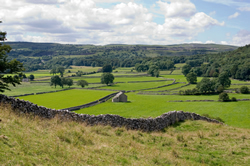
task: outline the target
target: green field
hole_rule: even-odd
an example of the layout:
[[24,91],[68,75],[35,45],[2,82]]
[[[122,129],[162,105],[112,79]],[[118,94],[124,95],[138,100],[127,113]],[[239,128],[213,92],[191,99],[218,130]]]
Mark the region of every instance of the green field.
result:
[[[3,94],[4,94],[8,96],[12,96],[25,94],[32,93],[45,92],[59,90],[63,89],[67,89],[68,87],[69,86],[64,86],[64,88],[62,88],[58,86],[55,88],[48,83],[34,83],[24,82],[20,85],[15,86],[17,87],[10,86],[11,91],[6,90]],[[99,86],[103,84],[89,84],[89,85],[84,88],[89,88]],[[74,85],[70,87],[82,88],[80,86]]]
[[48,108],[59,109],[67,108],[85,104],[99,99],[114,92],[112,91],[105,91],[89,90],[73,89],[75,90],[70,90],[59,92],[50,93],[44,94],[34,95],[18,97],[20,99],[27,100],[40,106],[44,106]]
[[[136,81],[151,81],[164,80],[163,78],[159,78],[153,77],[141,76],[143,77],[115,77],[114,82],[121,82]],[[73,77],[71,78],[75,81],[81,80],[81,79],[85,80],[89,83],[99,83],[101,82],[101,78],[92,78],[86,77],[82,76],[84,77]]]
[[160,71],[160,75],[169,75],[171,72],[172,71],[166,70],[162,71]]
[[176,75],[174,74],[181,75],[182,75],[182,70],[175,70],[170,74]]
[[187,82],[186,77],[183,75],[162,75],[160,76],[168,79],[175,79],[177,83],[178,82]]
[[181,87],[182,86],[186,84],[179,83],[177,84],[175,84],[168,86],[160,88],[149,90],[145,90],[148,91],[164,91],[172,89]]
[[186,64],[184,63],[179,63],[174,65],[176,66],[174,67],[180,68],[178,67],[182,67]]
[[[136,73],[134,73],[130,72],[132,73],[120,72],[113,72],[112,74],[115,76],[128,76],[132,75],[132,76],[137,75],[144,74],[142,73],[138,73],[140,74]],[[100,78],[103,73],[97,73],[89,75],[90,76],[100,76]]]
[[110,86],[99,88],[97,89],[104,89],[121,90],[127,90],[125,91],[132,90],[139,90],[143,89],[152,88],[164,85],[170,84],[173,81],[163,81],[159,82],[149,82],[133,83],[120,83]]
[[[218,95],[187,96],[171,95],[167,95],[163,96],[159,95],[138,95],[134,93],[127,93],[129,103],[113,103],[109,100],[108,102],[102,104],[76,111],[76,113],[92,114],[96,115],[101,114],[115,114],[126,117],[131,117],[135,118],[144,117],[156,117],[164,113],[175,110],[181,110],[190,112],[194,112],[200,114],[208,114],[215,117],[219,117],[223,119],[225,123],[231,126],[246,128],[250,128],[250,122],[249,124],[250,114],[250,108],[249,110],[250,103],[249,101],[235,102],[169,102],[167,101],[180,100],[218,100]],[[237,99],[246,98],[250,99],[250,95],[236,94],[229,94],[230,98],[235,96]]]

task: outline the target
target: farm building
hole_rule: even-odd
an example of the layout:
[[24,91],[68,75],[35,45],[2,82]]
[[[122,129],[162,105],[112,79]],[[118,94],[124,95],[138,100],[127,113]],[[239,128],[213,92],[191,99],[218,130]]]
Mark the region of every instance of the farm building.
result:
[[124,92],[119,92],[112,100],[112,102],[127,102],[127,95],[124,94]]

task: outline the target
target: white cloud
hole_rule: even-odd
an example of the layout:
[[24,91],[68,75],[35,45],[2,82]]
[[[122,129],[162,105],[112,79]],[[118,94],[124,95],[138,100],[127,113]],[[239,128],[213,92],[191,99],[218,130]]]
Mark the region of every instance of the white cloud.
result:
[[215,42],[211,40],[204,42],[207,44],[214,44]]
[[221,4],[229,6],[239,6],[243,7],[245,6],[249,6],[250,2],[247,0],[204,0],[202,1],[210,2],[214,3]]
[[165,17],[189,17],[195,14],[196,10],[196,9],[195,5],[188,0],[166,0],[166,2],[162,2],[161,0],[156,3],[160,6],[161,11],[164,13]]
[[235,13],[234,14],[229,16],[228,18],[231,19],[236,18],[241,14],[237,12]]
[[221,41],[221,44],[226,45],[228,45],[228,42],[224,41]]
[[242,7],[238,8],[238,10],[243,11],[250,11],[250,7]]
[[[96,44],[124,43],[133,44],[168,44],[179,43],[191,40],[200,33],[213,26],[223,26],[224,22],[221,23],[202,12],[196,12],[195,5],[188,0],[177,0],[157,1],[160,6],[163,13],[164,11],[165,21],[164,25],[153,22],[153,14],[145,7],[139,4],[125,0],[118,0],[120,3],[110,8],[104,8],[98,7],[97,2],[105,2],[99,0],[54,0],[50,1],[46,0],[21,0],[17,2],[13,0],[0,0],[0,20],[2,20],[1,28],[8,31],[8,40],[17,40],[39,42],[81,43]],[[114,0],[105,0],[106,2],[118,2]]]
[[249,44],[250,44],[250,31],[248,30],[242,30],[240,31],[234,36],[231,44],[234,45],[243,46]]

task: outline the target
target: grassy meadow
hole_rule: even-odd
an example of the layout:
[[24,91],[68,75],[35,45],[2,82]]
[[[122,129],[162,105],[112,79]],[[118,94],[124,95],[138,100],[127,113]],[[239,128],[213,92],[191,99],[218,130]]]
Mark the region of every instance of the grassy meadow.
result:
[[122,128],[112,128],[109,126],[87,126],[83,124],[75,122],[62,122],[56,118],[49,120],[41,119],[33,116],[19,115],[15,113],[7,106],[0,105],[0,165],[97,165],[143,165],[147,166],[158,165],[191,165],[195,166],[206,165],[236,165],[247,166],[250,162],[250,130],[222,125],[215,124],[202,121],[187,121],[183,123],[178,123],[174,126],[166,128],[164,132],[159,132],[145,133],[138,131],[133,131]]
[[96,89],[104,89],[121,90],[127,90],[125,91],[134,90],[139,90],[143,89],[152,88],[165,85],[172,83],[172,81],[162,81],[160,82],[148,82],[132,83],[120,83],[110,86],[109,86],[98,88]]
[[25,100],[36,104],[40,106],[44,106],[48,108],[59,109],[60,109],[77,106],[89,103],[90,102],[97,100],[103,97],[112,93],[115,93],[112,91],[104,91],[88,90],[76,89],[72,89],[74,90],[69,90],[65,91],[50,93],[36,95],[24,96],[22,96],[17,98]]
[[[250,103],[249,101],[233,102],[170,102],[168,101],[181,100],[218,100],[218,95],[208,95],[190,96],[168,95],[139,95],[135,93],[127,93],[129,103],[114,103],[110,100],[107,102],[91,107],[83,109],[76,111],[76,113],[91,114],[95,115],[108,113],[111,114],[115,114],[126,117],[131,117],[135,118],[144,117],[144,118],[151,117],[155,117],[159,116],[164,113],[171,111],[178,110],[182,110],[186,112],[194,112],[200,114],[208,114],[214,117],[219,117],[223,119],[227,125],[233,126],[235,127],[250,128],[250,124],[249,122],[250,116],[250,112],[249,107]],[[250,99],[250,95],[246,94],[229,94],[230,98],[235,97],[238,99],[246,98]]]

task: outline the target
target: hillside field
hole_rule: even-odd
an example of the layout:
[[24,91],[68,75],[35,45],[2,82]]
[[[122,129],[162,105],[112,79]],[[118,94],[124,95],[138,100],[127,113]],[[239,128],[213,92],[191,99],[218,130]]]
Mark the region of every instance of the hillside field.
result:
[[139,131],[128,131],[123,128],[112,128],[109,126],[88,126],[75,122],[62,122],[56,118],[49,120],[41,119],[37,117],[17,114],[12,111],[9,106],[0,105],[0,165],[42,165],[72,165],[143,165],[147,166],[158,165],[191,165],[196,166],[205,165],[236,165],[247,166],[250,162],[250,130],[222,125],[215,124],[202,121],[187,121],[183,123],[178,123],[174,126],[167,128],[161,132],[144,133]]

